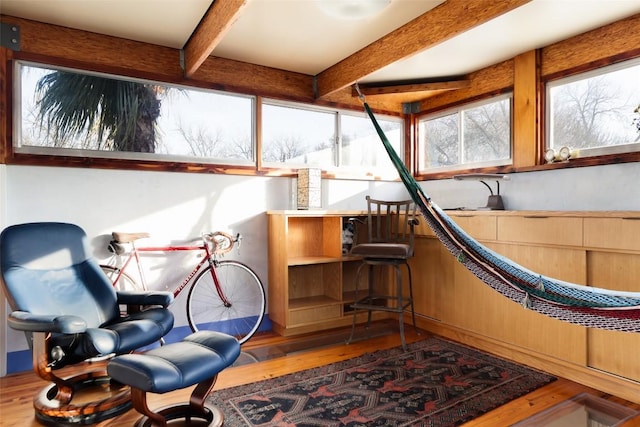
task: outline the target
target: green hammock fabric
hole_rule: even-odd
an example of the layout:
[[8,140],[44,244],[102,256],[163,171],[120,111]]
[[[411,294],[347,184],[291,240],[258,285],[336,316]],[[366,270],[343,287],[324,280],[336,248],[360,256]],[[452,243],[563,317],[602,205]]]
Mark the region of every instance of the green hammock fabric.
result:
[[364,106],[389,156],[412,199],[418,207],[424,219],[447,249],[474,275],[500,293],[526,307],[555,318],[585,326],[616,330],[640,332],[640,292],[620,292],[570,283],[538,274],[525,268],[484,246],[470,236],[462,229],[440,208],[423,191],[394,150],[376,119],[368,104],[364,101]]

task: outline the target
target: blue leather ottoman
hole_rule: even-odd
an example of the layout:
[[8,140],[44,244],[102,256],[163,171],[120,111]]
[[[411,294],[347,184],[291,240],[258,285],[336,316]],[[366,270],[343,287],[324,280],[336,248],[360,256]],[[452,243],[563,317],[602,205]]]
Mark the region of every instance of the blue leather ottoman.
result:
[[[189,335],[182,341],[157,348],[142,354],[128,354],[115,357],[107,364],[107,371],[110,377],[116,381],[130,386],[133,407],[143,415],[134,426],[166,426],[168,421],[175,419],[185,419],[196,418],[205,420],[209,426],[221,426],[224,418],[219,409],[206,405],[206,398],[214,386],[218,373],[232,364],[240,354],[240,345],[236,338],[222,333],[207,331],[201,331]],[[163,393],[188,387],[197,384],[192,393],[188,404],[180,404],[151,411],[147,405],[146,392]]]

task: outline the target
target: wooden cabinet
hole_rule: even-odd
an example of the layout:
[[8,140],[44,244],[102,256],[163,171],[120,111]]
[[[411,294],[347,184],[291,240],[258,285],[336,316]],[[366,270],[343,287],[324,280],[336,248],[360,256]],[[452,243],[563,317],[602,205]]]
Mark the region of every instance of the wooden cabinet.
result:
[[[483,215],[478,215],[471,213],[456,213],[453,218],[457,224],[476,239],[481,240],[495,240],[497,231],[497,219],[495,216]],[[436,236],[425,221],[419,221],[419,224],[416,226],[415,231],[417,236],[432,237]]]
[[[620,214],[616,217],[594,218],[585,218],[585,246],[589,247],[588,256],[588,285],[622,291],[640,292],[640,217],[634,215]],[[640,382],[640,365],[638,361],[637,351],[640,347],[640,334],[636,333],[589,329],[588,352],[589,366],[598,369]]]
[[[444,247],[435,239],[417,237],[415,241],[414,257],[409,262],[412,274],[415,312],[421,315],[438,321],[449,312],[443,304],[444,301],[448,301],[447,295],[451,288],[449,284],[454,282],[451,277],[455,260]],[[424,220],[419,223],[424,225]]]
[[[588,344],[588,366],[640,382],[640,365],[638,361],[638,349],[640,349],[640,334],[636,333],[612,331],[596,329],[589,329]],[[588,276],[590,285],[623,291],[640,292],[640,254],[590,251]]]
[[355,279],[357,269],[360,265],[360,259],[344,255],[342,249],[342,234],[345,223],[352,217],[363,217],[367,213],[360,211],[305,211],[292,210],[288,211],[267,211],[269,234],[269,316],[276,332],[286,336],[347,325],[354,320],[348,306],[354,299]]
[[[520,304],[507,299],[476,280],[475,284],[482,287],[490,294],[485,298],[490,304],[484,308],[498,312],[502,315],[491,324],[485,326],[481,332],[517,346],[573,363],[584,365],[587,361],[586,352],[582,349],[586,348],[587,328],[567,322],[563,322],[525,308]],[[491,249],[511,259],[524,267],[541,274],[574,283],[586,284],[586,263],[584,250],[568,247],[541,246],[492,243]],[[479,298],[475,301],[485,301]]]
[[[640,366],[637,362],[637,350],[640,346],[640,334],[593,329],[557,320],[527,309],[490,288],[471,273],[439,242],[423,220],[416,229],[415,257],[410,260],[413,275],[415,307],[419,326],[424,329],[639,403],[640,399]],[[535,272],[573,283],[617,290],[640,292],[640,212],[521,212],[499,211],[465,212],[453,211],[448,214],[464,230],[486,247]],[[351,216],[365,216],[364,212],[278,211],[269,213],[269,314],[278,333],[288,335],[348,325],[353,321],[348,307],[354,298],[355,274],[361,260],[341,255],[341,235],[344,222]],[[383,318],[387,313],[373,313]]]
[[[496,292],[473,275],[443,247],[426,225],[418,229],[421,251],[416,250],[416,259],[412,261],[422,273],[433,277],[417,279],[427,289],[422,289],[416,303],[419,325],[425,329],[463,342],[636,402],[640,400],[640,366],[637,362],[637,350],[640,346],[640,334],[611,331],[585,327],[557,320],[527,309]],[[574,283],[616,290],[640,292],[640,212],[519,212],[499,211],[465,212],[450,211],[450,217],[468,233],[486,247],[537,273]]]
[[513,242],[539,244],[569,246],[582,246],[583,237],[582,222],[582,218],[570,217],[559,217],[548,214],[535,213],[537,214],[524,214],[521,216],[505,216],[497,218],[498,226],[497,240],[504,242]]
[[629,213],[630,214],[620,214],[616,217],[585,218],[584,223],[584,243],[586,247],[597,248],[606,248],[611,249],[640,251],[640,216]]

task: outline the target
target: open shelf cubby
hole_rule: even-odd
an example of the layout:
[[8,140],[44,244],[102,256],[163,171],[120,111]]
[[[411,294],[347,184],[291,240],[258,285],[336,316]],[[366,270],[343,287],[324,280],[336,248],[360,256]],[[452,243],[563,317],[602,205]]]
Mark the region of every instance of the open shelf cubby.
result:
[[284,335],[293,335],[348,325],[353,321],[352,312],[349,306],[354,302],[356,274],[362,259],[348,255],[348,245],[344,244],[343,236],[350,217],[364,217],[363,211],[267,211],[269,228],[269,315],[276,331]]

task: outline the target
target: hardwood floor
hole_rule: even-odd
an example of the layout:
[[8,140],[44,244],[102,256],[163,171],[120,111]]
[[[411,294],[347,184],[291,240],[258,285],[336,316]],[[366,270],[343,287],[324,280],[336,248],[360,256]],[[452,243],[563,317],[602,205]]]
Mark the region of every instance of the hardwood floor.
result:
[[[249,383],[354,357],[365,353],[400,345],[399,337],[392,324],[377,324],[370,339],[362,339],[347,345],[344,341],[348,331],[340,330],[293,339],[269,334],[254,338],[243,346],[244,354],[238,359],[238,364],[221,372],[214,390]],[[564,379],[560,379],[552,383],[498,408],[465,424],[464,427],[505,427],[583,392],[587,392],[640,411],[640,406]],[[39,426],[33,416],[32,399],[46,384],[30,371],[0,378],[0,426]],[[192,388],[149,397],[149,407],[155,408],[188,401]],[[120,416],[103,422],[97,426],[131,426],[139,418],[139,414],[132,410]],[[418,335],[409,326],[406,331],[408,343],[425,338],[425,333]],[[640,426],[640,416],[624,424],[625,427]]]

